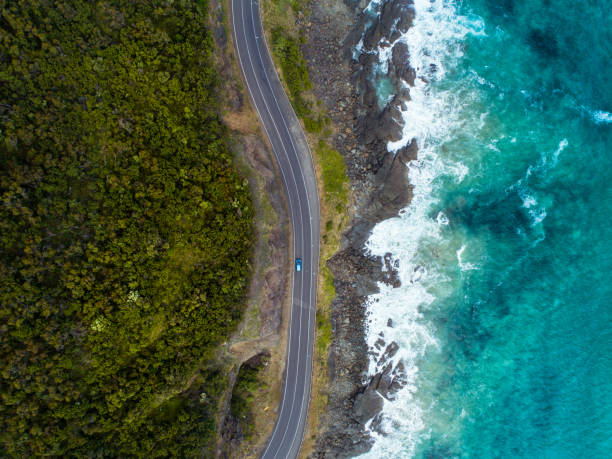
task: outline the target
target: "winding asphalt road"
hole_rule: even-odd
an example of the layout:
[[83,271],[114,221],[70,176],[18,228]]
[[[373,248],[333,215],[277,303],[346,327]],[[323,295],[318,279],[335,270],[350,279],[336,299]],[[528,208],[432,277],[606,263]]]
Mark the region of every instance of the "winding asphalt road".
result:
[[231,0],[231,11],[234,43],[245,82],[276,157],[288,202],[293,232],[293,255],[302,259],[302,271],[297,273],[293,267],[291,306],[287,358],[281,400],[277,419],[272,435],[261,457],[265,459],[296,458],[299,452],[304,434],[310,399],[312,374],[319,253],[320,220],[317,184],[310,150],[300,125],[281,84],[270,56],[261,24],[259,4],[257,0]]

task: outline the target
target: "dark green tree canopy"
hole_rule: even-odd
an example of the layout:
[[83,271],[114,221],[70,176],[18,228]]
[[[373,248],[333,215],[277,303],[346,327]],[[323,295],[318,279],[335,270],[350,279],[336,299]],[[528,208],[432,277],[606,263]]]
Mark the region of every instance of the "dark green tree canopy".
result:
[[203,455],[214,430],[213,416],[222,376],[202,368],[215,348],[232,331],[240,317],[248,279],[252,237],[252,212],[248,186],[234,169],[224,127],[219,120],[214,69],[212,65],[213,42],[207,30],[205,8],[190,1],[86,0],[0,1],[0,321],[0,456],[60,455],[128,456],[137,455]]

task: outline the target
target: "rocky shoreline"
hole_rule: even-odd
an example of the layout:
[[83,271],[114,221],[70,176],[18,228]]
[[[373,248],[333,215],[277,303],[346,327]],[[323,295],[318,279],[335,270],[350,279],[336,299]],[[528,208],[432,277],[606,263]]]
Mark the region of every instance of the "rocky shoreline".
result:
[[[327,263],[334,276],[337,295],[331,306],[333,338],[328,359],[329,378],[327,410],[320,422],[316,445],[311,457],[351,457],[371,449],[372,440],[364,425],[374,430],[380,419],[384,398],[392,400],[395,392],[405,384],[405,371],[400,363],[394,367],[388,360],[397,352],[398,346],[394,342],[386,343],[382,335],[373,350],[368,349],[365,339],[367,320],[366,303],[368,296],[378,291],[377,283],[382,281],[397,288],[399,282],[389,256],[382,258],[367,255],[364,245],[373,227],[379,222],[397,215],[411,200],[412,190],[407,178],[407,164],[418,156],[415,140],[393,154],[387,150],[387,142],[400,140],[402,136],[402,120],[400,110],[410,98],[409,87],[414,84],[415,72],[409,65],[408,47],[400,42],[394,44],[384,77],[392,85],[394,94],[390,100],[380,103],[373,76],[380,71],[376,50],[379,46],[388,47],[413,24],[414,12],[411,0],[385,0],[377,8],[378,15],[363,14],[369,1],[339,0],[311,2],[311,13],[303,25],[307,41],[303,48],[317,98],[325,103],[329,116],[337,129],[333,146],[344,156],[354,199],[350,229],[343,235],[341,248]],[[370,355],[376,355],[379,372],[374,376],[368,375]],[[362,53],[354,57],[354,51],[359,46]]]

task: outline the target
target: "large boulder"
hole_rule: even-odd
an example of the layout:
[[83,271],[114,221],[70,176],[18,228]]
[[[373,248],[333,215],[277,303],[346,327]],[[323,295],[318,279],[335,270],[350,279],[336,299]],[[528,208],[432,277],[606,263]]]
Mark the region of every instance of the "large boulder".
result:
[[394,0],[392,1],[387,1],[382,7],[379,14],[374,22],[365,32],[363,37],[364,41],[364,47],[370,50],[376,48],[382,41],[393,42],[399,38],[401,34],[406,33],[413,23],[415,15],[413,0]]
[[396,216],[399,211],[409,203],[412,197],[412,187],[409,182],[408,177],[408,162],[416,157],[417,149],[415,139],[407,146],[400,150],[396,154],[390,153],[386,154],[382,165],[376,174],[374,183],[378,184],[377,191],[373,193],[370,201],[363,213],[368,219],[376,222]]
[[372,106],[365,117],[361,120],[359,132],[359,139],[363,144],[368,145],[378,142],[398,141],[402,138],[403,132],[403,126],[402,109],[405,109],[405,102],[397,94],[387,105],[381,112],[376,105]]
[[356,396],[353,405],[353,417],[362,424],[364,424],[381,412],[383,405],[383,398],[376,390],[374,386],[370,385],[364,391]]
[[394,368],[390,362],[380,374],[376,388],[376,389],[385,399],[394,400],[398,391],[407,385],[407,376],[404,364],[400,361]]
[[389,76],[396,85],[400,83],[398,80],[402,80],[411,86],[414,86],[414,81],[416,77],[416,72],[410,65],[410,55],[408,45],[402,41],[398,41],[393,45],[391,63],[389,67]]
[[402,110],[406,110],[406,105],[399,95],[395,95],[393,99],[387,105],[379,117],[379,124],[378,137],[387,141],[400,141],[403,135],[403,121]]
[[415,12],[413,0],[394,0],[385,5],[386,9],[391,10],[387,14],[394,18],[393,28],[389,32],[388,36],[392,42],[398,39],[400,34],[405,34],[412,25],[415,17]]

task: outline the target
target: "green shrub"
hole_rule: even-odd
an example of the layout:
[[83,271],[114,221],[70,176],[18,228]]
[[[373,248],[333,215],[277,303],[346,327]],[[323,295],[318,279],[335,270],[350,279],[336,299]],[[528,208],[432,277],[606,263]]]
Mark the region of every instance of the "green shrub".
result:
[[[328,309],[325,310],[319,310],[317,313],[317,327],[316,350],[316,354],[320,356],[326,356],[326,351],[332,340],[332,327]],[[323,277],[323,289],[322,296],[325,303],[329,302],[334,298],[336,294],[333,275],[327,266],[323,266],[321,270]]]
[[311,89],[312,85],[308,73],[306,63],[300,51],[298,40],[290,36],[281,28],[278,27],[272,30],[272,49],[280,64],[283,77],[288,87],[292,104],[297,115],[303,118],[308,116],[311,112],[310,103],[303,98],[302,93]]
[[243,363],[240,368],[233,390],[230,402],[230,413],[239,423],[242,431],[247,439],[251,438],[254,431],[254,414],[252,404],[254,400],[254,393],[262,384],[258,376],[262,366],[252,367]]
[[308,132],[317,134],[321,132],[324,124],[320,116],[319,118],[315,119],[311,117],[305,117],[304,119],[303,117],[305,127]]

